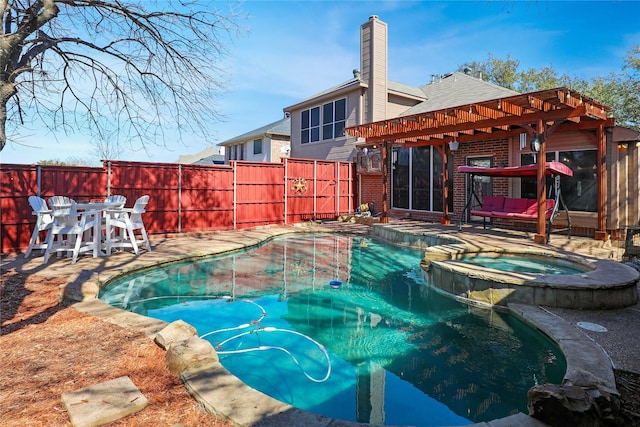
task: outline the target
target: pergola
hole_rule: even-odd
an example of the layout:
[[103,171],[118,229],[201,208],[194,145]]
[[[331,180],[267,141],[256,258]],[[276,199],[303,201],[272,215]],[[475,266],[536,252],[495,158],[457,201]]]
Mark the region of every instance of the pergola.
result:
[[346,128],[346,132],[353,137],[364,138],[366,145],[375,144],[381,145],[383,181],[383,204],[381,222],[388,222],[387,190],[388,160],[389,146],[398,145],[409,147],[434,146],[443,154],[444,163],[443,190],[443,223],[448,223],[448,188],[447,155],[450,142],[469,142],[512,137],[526,132],[532,140],[537,138],[539,148],[537,177],[538,201],[537,242],[546,242],[544,212],[546,200],[545,177],[546,140],[553,132],[584,131],[596,143],[598,156],[598,213],[596,239],[606,239],[606,213],[605,160],[606,146],[605,127],[614,126],[616,121],[611,117],[611,108],[566,87],[551,89],[436,110],[359,125]]

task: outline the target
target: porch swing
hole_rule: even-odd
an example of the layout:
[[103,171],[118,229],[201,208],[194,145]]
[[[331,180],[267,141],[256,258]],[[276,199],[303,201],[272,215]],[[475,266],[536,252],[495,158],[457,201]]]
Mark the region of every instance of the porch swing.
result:
[[[501,196],[484,196],[481,200],[472,184],[467,196],[466,202],[461,214],[458,227],[460,231],[466,214],[483,217],[483,228],[486,229],[487,217],[490,221],[496,218],[516,221],[537,222],[539,199],[517,198],[512,198]],[[560,176],[573,176],[573,171],[563,163],[553,161],[545,163],[545,175],[554,178],[552,186],[548,190],[554,189],[555,198],[546,200],[545,207],[546,233],[547,242],[549,241],[553,221],[558,214],[561,205],[566,214],[567,228],[556,231],[567,231],[569,239],[571,235],[571,221],[569,211],[561,192]],[[493,168],[469,166],[459,166],[457,171],[470,175],[470,182],[474,183],[474,176],[500,177],[511,178],[533,178],[537,177],[538,164],[532,164],[524,166],[502,167]],[[474,198],[479,209],[471,209]]]

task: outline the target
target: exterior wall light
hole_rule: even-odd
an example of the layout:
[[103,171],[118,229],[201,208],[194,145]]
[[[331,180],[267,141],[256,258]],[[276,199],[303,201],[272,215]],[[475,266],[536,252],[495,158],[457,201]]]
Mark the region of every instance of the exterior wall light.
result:
[[531,151],[535,152],[539,152],[542,144],[544,142],[544,138],[540,135],[536,135],[530,142],[530,147]]

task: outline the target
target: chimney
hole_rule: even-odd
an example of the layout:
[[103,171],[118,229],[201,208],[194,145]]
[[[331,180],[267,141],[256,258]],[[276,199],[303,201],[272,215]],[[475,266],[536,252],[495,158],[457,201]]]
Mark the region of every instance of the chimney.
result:
[[372,15],[366,23],[362,24],[361,29],[361,79],[369,85],[364,97],[364,105],[365,109],[363,118],[365,122],[369,122],[387,119],[387,111],[388,63],[387,24],[381,21],[376,15]]

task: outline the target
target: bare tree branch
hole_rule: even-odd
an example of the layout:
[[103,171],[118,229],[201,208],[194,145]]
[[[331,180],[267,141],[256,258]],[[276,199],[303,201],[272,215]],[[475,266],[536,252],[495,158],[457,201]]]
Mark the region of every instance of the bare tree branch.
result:
[[215,107],[215,98],[224,89],[223,72],[217,65],[227,52],[225,39],[240,31],[237,22],[242,17],[231,9],[224,11],[214,9],[212,3],[139,0],[0,0],[0,16],[2,20],[0,40],[0,152],[7,142],[6,131],[18,132],[25,114],[32,120],[40,120],[48,129],[87,133],[104,154],[118,150],[104,150],[105,141],[127,142],[143,148],[166,143],[167,129],[205,134],[211,121],[221,117]]

